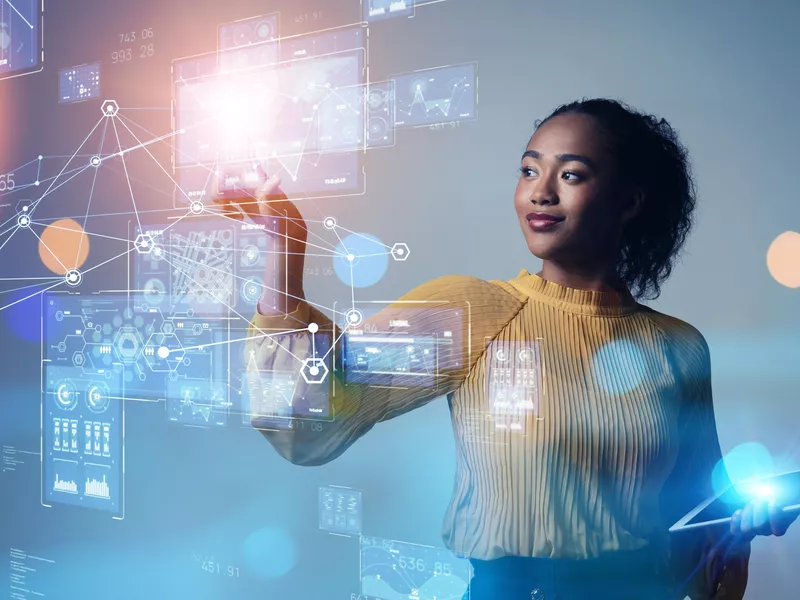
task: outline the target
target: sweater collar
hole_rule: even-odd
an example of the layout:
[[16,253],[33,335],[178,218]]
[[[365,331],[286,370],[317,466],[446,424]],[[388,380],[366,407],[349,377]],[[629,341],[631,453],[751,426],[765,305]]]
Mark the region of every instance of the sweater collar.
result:
[[609,291],[593,291],[567,287],[544,279],[538,275],[529,273],[526,269],[522,269],[516,279],[511,280],[510,283],[523,290],[531,296],[546,303],[570,312],[581,314],[609,316],[620,316],[632,313],[637,309],[638,304],[627,289],[624,293]]

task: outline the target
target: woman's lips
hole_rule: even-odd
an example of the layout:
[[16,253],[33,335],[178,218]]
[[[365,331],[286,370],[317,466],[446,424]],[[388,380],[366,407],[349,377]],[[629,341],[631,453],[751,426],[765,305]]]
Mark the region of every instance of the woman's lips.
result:
[[550,220],[546,220],[528,219],[529,227],[535,231],[548,231],[553,229],[557,227],[562,221]]
[[546,213],[537,213],[529,213],[526,217],[530,227],[535,231],[547,231],[552,229],[565,219],[562,217],[558,217],[554,215]]

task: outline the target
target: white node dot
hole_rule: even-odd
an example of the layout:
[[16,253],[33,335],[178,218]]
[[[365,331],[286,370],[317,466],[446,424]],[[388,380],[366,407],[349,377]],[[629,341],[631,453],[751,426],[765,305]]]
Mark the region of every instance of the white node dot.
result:
[[310,323],[308,326],[308,331],[313,334],[314,332],[315,334],[318,330],[318,324],[314,323]]
[[40,154],[38,157],[38,160],[42,160],[43,158],[42,154],[41,156]]
[[352,253],[347,255],[347,260],[351,262],[355,259],[354,255]]
[[34,184],[37,186],[41,185],[40,184],[40,181],[36,180]]
[[398,249],[397,251],[398,255],[402,255],[404,254],[404,250],[402,249]]
[[168,347],[162,346],[160,348],[159,346],[157,353],[159,357],[160,358],[164,359],[168,357],[170,353],[170,349]]
[[141,245],[143,248],[148,247],[149,244],[148,243],[146,240],[142,240],[141,243]]
[[351,322],[357,322],[358,320],[358,315],[354,313],[355,314],[351,314],[350,317]]
[[22,209],[23,212],[27,212],[29,208],[28,206],[23,206]]
[[309,368],[309,373],[313,376],[317,376],[319,373],[319,369],[317,366],[313,366]]

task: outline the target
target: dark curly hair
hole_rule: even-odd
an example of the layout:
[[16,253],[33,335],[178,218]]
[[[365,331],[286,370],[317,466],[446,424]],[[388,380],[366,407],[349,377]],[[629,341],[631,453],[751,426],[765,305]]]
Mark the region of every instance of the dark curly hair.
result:
[[617,183],[632,184],[643,191],[643,200],[639,211],[626,225],[622,234],[620,253],[617,263],[617,276],[636,299],[656,299],[660,294],[661,284],[667,279],[692,227],[692,217],[696,202],[696,191],[691,172],[687,151],[678,139],[677,133],[665,119],[642,113],[619,101],[602,98],[584,99],[560,106],[544,119],[535,121],[535,129],[558,115],[577,113],[592,116],[605,135],[616,162]]

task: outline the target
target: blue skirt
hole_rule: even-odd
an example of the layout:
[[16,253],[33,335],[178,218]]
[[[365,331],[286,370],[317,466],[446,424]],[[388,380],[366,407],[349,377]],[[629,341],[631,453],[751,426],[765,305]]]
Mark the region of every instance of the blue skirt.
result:
[[470,559],[473,569],[473,575],[463,600],[682,600],[686,595],[674,593],[666,568],[662,561],[649,550],[630,552],[615,552],[596,559],[578,560],[542,558],[507,557],[487,561]]

